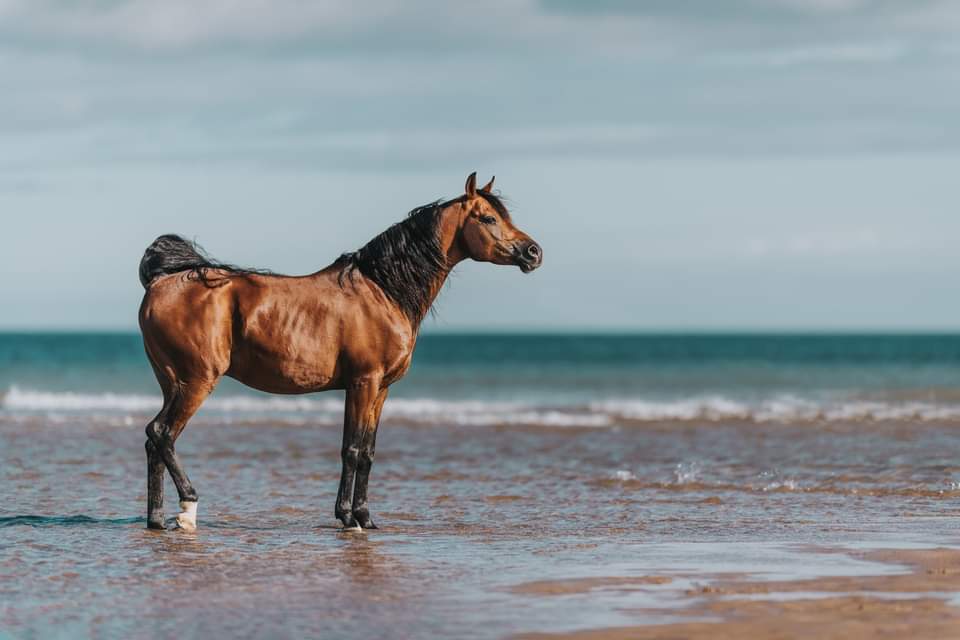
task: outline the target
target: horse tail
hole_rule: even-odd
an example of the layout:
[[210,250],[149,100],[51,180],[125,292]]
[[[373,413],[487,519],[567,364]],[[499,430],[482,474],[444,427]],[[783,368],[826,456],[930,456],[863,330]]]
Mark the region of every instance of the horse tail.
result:
[[187,240],[178,235],[168,234],[159,237],[150,244],[145,251],[139,267],[139,277],[142,284],[146,289],[156,278],[165,275],[189,270],[197,272],[209,268],[214,268],[218,266],[208,258],[197,244]]

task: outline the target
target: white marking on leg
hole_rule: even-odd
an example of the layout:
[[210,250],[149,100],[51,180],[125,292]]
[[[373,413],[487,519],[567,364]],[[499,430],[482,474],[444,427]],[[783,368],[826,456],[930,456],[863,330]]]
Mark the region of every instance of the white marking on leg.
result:
[[182,501],[179,504],[182,512],[177,516],[176,521],[177,528],[181,529],[188,532],[192,532],[196,531],[197,525],[196,519],[198,502]]

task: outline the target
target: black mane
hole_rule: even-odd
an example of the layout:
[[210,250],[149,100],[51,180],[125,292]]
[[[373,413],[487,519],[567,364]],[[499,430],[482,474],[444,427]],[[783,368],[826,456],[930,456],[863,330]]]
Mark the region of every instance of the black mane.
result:
[[[395,302],[414,323],[419,323],[427,313],[432,303],[433,285],[449,267],[440,244],[439,231],[440,212],[452,204],[463,201],[465,196],[447,201],[438,200],[413,209],[404,220],[393,225],[355,252],[343,254],[338,261],[343,267],[340,280],[355,269],[374,282]],[[504,217],[509,220],[509,213],[499,198],[491,193],[478,191],[480,195]]]
[[413,322],[420,322],[431,304],[431,285],[447,268],[446,257],[440,245],[438,230],[441,210],[447,203],[436,201],[411,210],[406,219],[393,225],[355,252],[343,254],[339,261],[346,263],[340,279],[355,269],[374,282],[394,301]]

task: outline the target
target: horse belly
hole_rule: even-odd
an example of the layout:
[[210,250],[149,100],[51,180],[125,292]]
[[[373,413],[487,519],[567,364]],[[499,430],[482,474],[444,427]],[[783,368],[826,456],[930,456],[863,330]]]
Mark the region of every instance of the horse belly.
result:
[[290,394],[305,393],[338,387],[338,338],[335,334],[335,327],[323,322],[317,322],[315,317],[308,327],[300,323],[282,322],[287,318],[273,318],[274,322],[267,326],[251,323],[247,324],[233,347],[228,375],[251,387],[268,392]]
[[292,394],[313,392],[337,387],[336,357],[320,351],[315,350],[279,353],[268,349],[240,349],[235,351],[230,368],[226,374],[249,386],[266,392]]

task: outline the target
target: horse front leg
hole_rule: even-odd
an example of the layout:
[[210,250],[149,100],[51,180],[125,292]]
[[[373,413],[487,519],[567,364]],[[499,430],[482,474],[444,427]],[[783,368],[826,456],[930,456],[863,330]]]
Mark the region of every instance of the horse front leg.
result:
[[352,426],[345,424],[344,428],[343,445],[341,451],[342,471],[335,508],[335,515],[342,523],[344,528],[351,529],[359,528],[352,514],[352,497],[358,453],[358,448],[352,444],[354,439],[353,431],[356,431]]
[[353,512],[355,480],[365,433],[369,431],[379,392],[379,380],[368,378],[359,378],[348,385],[345,402],[343,437],[341,451],[342,470],[335,509],[335,514],[345,528],[360,528]]
[[388,391],[385,387],[379,392],[374,406],[369,425],[361,429],[356,472],[356,477],[352,509],[354,517],[359,526],[365,529],[376,529],[377,527],[370,515],[367,503],[367,492],[369,476],[374,459],[376,439],[381,413]]

